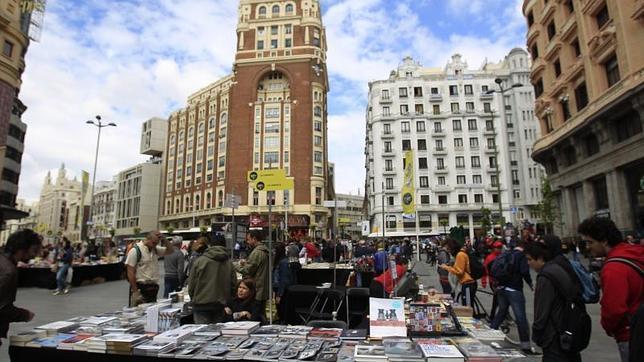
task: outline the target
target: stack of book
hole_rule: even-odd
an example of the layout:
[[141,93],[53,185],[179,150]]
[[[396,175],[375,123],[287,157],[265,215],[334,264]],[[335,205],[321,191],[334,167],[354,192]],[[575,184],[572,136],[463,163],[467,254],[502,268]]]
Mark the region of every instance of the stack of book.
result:
[[479,342],[472,342],[470,343],[459,343],[458,347],[469,362],[501,362],[501,357],[492,347],[483,344]]
[[385,353],[385,349],[383,346],[363,345],[355,345],[354,360],[356,362],[370,362],[387,361],[387,357]]
[[226,323],[222,326],[221,333],[223,335],[241,335],[248,336],[260,327],[260,322],[248,321],[244,321],[242,322],[230,322]]
[[74,347],[78,344],[82,344],[86,339],[93,337],[94,336],[88,335],[73,335],[73,336],[60,342],[57,348],[63,350],[82,350],[82,348],[76,348]]
[[25,344],[26,347],[41,348],[57,348],[60,342],[72,337],[72,334],[60,333],[60,334],[44,337],[46,338],[40,338],[34,339],[30,341]]
[[111,334],[106,336],[106,341],[107,353],[113,354],[128,355],[132,353],[134,346],[148,339],[147,335],[141,334]]
[[283,325],[264,325],[259,328],[251,333],[250,336],[253,337],[278,337],[281,332],[287,327]]
[[133,351],[133,355],[149,356],[156,357],[161,353],[164,353],[174,348],[176,346],[172,343],[168,342],[161,342],[149,341],[144,343],[134,346]]
[[35,339],[41,338],[45,338],[47,336],[47,332],[44,330],[30,330],[32,331],[21,332],[15,335],[12,335],[9,337],[10,345],[15,346],[25,346],[29,342]]
[[367,330],[365,329],[344,329],[340,337],[342,341],[357,341],[366,340],[367,336]]
[[392,338],[383,340],[383,345],[385,352],[385,354],[390,362],[424,362],[425,360],[421,349],[415,342],[405,339]]
[[192,334],[195,336],[207,336],[214,337],[213,339],[220,336],[221,334],[221,330],[223,326],[223,324],[210,324],[205,327],[197,330]]
[[191,324],[187,324],[177,328],[164,332],[154,337],[154,341],[159,342],[168,342],[173,343],[177,345],[182,342],[189,337],[195,332],[207,327],[207,325],[199,324],[189,325]]
[[183,359],[190,359],[197,354],[200,350],[205,344],[203,343],[199,343],[183,342],[177,346],[174,350],[170,350],[166,353],[159,353],[158,356],[161,357],[167,357]]
[[69,332],[79,327],[81,325],[77,322],[67,321],[57,321],[40,326],[35,328],[39,330],[44,330],[47,334],[47,336],[54,336],[60,333],[64,333]]
[[306,339],[309,333],[314,327],[302,326],[288,326],[280,332],[279,337],[285,338]]
[[478,340],[487,341],[501,341],[505,340],[505,334],[501,331],[492,329],[488,327],[483,328],[468,329],[468,334],[473,338]]
[[308,333],[308,338],[317,338],[325,340],[336,340],[340,338],[344,329],[338,328],[314,328]]
[[424,355],[428,362],[464,362],[465,358],[456,346],[447,344],[435,344],[437,343],[419,341],[418,343]]
[[105,335],[99,336],[92,337],[84,341],[83,344],[87,351],[91,353],[106,353],[107,349],[106,342],[106,337],[109,335]]

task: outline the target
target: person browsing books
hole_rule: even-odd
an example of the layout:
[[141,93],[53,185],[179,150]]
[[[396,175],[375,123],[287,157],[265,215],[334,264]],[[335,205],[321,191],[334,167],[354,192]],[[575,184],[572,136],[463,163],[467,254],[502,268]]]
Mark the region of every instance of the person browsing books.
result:
[[266,302],[269,298],[271,292],[269,289],[269,279],[271,276],[271,272],[269,268],[269,249],[262,243],[263,237],[261,230],[251,230],[246,236],[246,242],[252,250],[247,260],[242,259],[236,269],[245,278],[250,278],[254,279],[256,286],[256,290],[255,299],[261,303],[263,313]]
[[459,283],[461,286],[462,299],[460,304],[464,305],[473,306],[474,301],[477,289],[477,282],[471,276],[469,256],[468,255],[466,246],[461,247],[455,239],[448,238],[446,244],[446,248],[451,255],[455,257],[455,261],[453,266],[449,266],[445,264],[441,264],[439,267],[458,277]]
[[242,280],[238,283],[236,295],[234,299],[225,307],[224,321],[262,321],[262,305],[255,299],[256,291],[255,280],[248,278]]
[[[167,242],[160,232],[158,230],[149,232],[146,236],[146,239],[135,244],[129,251],[126,258],[125,263],[127,267],[127,278],[130,284],[130,304],[133,306],[144,303],[156,302],[159,286],[160,275],[159,270],[158,259],[162,256],[171,254],[174,249],[171,243]],[[158,246],[161,240],[165,240],[165,246]]]

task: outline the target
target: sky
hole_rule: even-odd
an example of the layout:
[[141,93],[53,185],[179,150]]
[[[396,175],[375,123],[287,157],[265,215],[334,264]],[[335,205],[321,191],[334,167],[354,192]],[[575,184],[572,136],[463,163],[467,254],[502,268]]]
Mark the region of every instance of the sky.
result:
[[[185,106],[188,95],[230,73],[234,57],[238,0],[49,0],[47,6],[40,42],[32,42],[28,51],[20,98],[29,107],[21,119],[28,125],[18,196],[32,202],[37,200],[48,170],[55,174],[61,163],[65,163],[68,176],[79,176],[82,169],[92,173],[97,129],[84,123],[100,114],[104,121],[117,123],[118,127],[103,129],[96,181],[110,179],[120,171],[146,160],[147,156],[139,155],[139,136],[142,122],[154,116],[167,118],[171,112]],[[330,89],[328,96],[329,132],[329,161],[336,164],[336,190],[341,193],[364,194],[364,154],[365,118],[369,82],[387,78],[407,54],[428,67],[444,67],[452,54],[460,52],[471,68],[479,68],[486,60],[498,62],[514,47],[525,47],[526,24],[521,12],[522,0],[321,0],[323,19],[327,34]]]

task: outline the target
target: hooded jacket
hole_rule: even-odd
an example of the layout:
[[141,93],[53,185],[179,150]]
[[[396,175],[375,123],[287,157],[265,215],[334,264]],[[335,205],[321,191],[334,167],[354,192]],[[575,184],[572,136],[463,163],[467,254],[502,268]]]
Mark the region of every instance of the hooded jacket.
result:
[[264,301],[269,299],[270,292],[269,287],[269,277],[271,276],[269,268],[269,251],[265,245],[260,242],[251,252],[244,266],[240,266],[237,271],[245,277],[253,278],[256,284],[256,300],[260,301]]
[[[629,341],[629,321],[631,316],[635,315],[637,309],[644,300],[644,279],[634,267],[620,262],[605,263],[601,271],[602,298],[600,302],[601,306],[601,324],[608,335],[613,337],[619,342]],[[620,243],[609,252],[606,260],[618,257],[632,260],[644,269],[644,247],[637,245],[631,245],[627,243]]]
[[218,246],[210,246],[203,255],[195,260],[190,272],[188,292],[194,305],[212,305],[217,303],[221,305],[226,305],[233,295],[236,287],[236,275],[228,253],[225,247],[216,245]]

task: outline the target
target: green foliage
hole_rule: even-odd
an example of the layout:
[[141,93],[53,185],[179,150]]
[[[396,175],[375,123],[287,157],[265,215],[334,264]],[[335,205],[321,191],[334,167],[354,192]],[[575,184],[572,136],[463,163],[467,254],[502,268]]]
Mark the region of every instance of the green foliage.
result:
[[542,199],[536,208],[540,215],[542,224],[544,225],[546,233],[554,233],[553,227],[560,220],[560,211],[555,200],[555,195],[548,179],[544,177],[542,180],[542,186],[541,191],[542,195]]
[[483,207],[482,207],[480,211],[482,216],[481,219],[480,223],[481,227],[484,231],[485,234],[489,233],[492,227],[491,213],[492,213],[490,209]]

